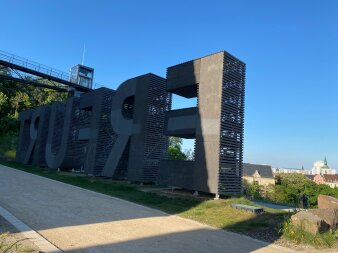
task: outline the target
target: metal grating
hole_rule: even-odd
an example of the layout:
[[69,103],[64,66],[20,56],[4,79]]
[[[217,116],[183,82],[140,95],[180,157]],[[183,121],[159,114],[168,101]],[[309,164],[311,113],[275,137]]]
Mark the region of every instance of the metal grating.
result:
[[171,109],[172,98],[171,93],[166,92],[166,80],[162,78],[155,75],[151,75],[150,78],[151,78],[148,93],[148,110],[146,122],[145,138],[144,151],[144,162],[142,174],[142,182],[156,182],[158,178],[159,174],[160,164],[161,159],[167,155],[168,137],[164,135],[164,131],[165,113]]
[[221,120],[220,141],[219,188],[219,194],[224,195],[235,195],[241,193],[242,183],[243,144],[244,116],[245,81],[245,74],[246,68],[245,64],[229,54],[225,52],[224,55],[224,65],[222,89],[222,103]]
[[95,159],[95,167],[93,171],[94,175],[96,176],[100,175],[110,153],[117,139],[117,135],[112,128],[111,123],[111,117],[112,99],[116,92],[113,90],[107,89],[103,89],[103,96],[101,108],[101,112],[98,133],[98,135]]
[[[83,170],[84,159],[86,158],[86,141],[79,141],[78,138],[79,128],[85,126],[89,126],[90,122],[90,112],[81,110],[80,111],[79,106],[80,98],[70,98],[74,100],[73,101],[71,110],[70,126],[64,126],[65,119],[66,115],[66,104],[58,102],[57,106],[53,107],[56,111],[52,141],[52,153],[57,154],[61,148],[65,148],[66,152],[65,157],[61,166],[62,169],[70,169]],[[69,131],[68,135],[67,142],[64,147],[61,147],[62,136],[64,133],[64,127],[69,127]]]
[[113,178],[116,179],[123,180],[127,179],[128,173],[129,156],[130,146],[130,138],[129,140],[122,155],[118,164],[115,172]]
[[128,98],[127,97],[122,106],[122,114],[124,118],[128,119],[132,119],[133,117],[134,110],[135,98],[136,97],[132,96]]
[[73,168],[80,171],[84,171],[84,161],[86,157],[87,149],[87,141],[78,140],[79,129],[84,127],[85,128],[90,128],[90,122],[92,111],[82,110],[79,109],[80,101],[79,97],[74,98],[71,116],[70,130],[69,132],[67,149],[66,156],[66,161],[70,161],[69,165],[73,166],[66,169],[71,169]]

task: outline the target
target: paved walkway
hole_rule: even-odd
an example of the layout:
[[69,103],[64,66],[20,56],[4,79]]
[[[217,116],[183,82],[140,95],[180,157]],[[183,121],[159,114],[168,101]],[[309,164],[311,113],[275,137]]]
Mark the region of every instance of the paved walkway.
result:
[[246,237],[209,227],[190,220],[180,218],[176,216],[171,216],[159,211],[115,198],[61,183],[0,165],[0,205],[9,211],[57,247],[66,252],[125,252],[132,253],[149,252],[178,253],[201,252],[222,252],[233,253],[250,252],[273,253],[291,252],[291,250],[265,243]]
[[296,210],[298,208],[294,207],[293,207],[281,205],[269,203],[257,201],[255,201],[253,202],[264,207],[266,207],[274,209],[281,210],[289,212],[292,212]]

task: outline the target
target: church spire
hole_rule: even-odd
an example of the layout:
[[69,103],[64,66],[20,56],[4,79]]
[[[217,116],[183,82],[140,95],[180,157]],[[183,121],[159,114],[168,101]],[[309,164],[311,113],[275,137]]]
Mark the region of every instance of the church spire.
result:
[[327,159],[325,155],[324,164],[326,167],[327,165]]

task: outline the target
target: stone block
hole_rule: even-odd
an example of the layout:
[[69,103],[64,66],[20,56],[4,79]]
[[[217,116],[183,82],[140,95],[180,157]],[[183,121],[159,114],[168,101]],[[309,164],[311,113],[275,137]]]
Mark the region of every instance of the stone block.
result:
[[312,234],[322,233],[326,231],[330,228],[330,225],[326,223],[324,219],[321,218],[315,214],[312,213],[304,210],[292,215],[291,220],[291,221],[294,226],[303,227],[304,230]]
[[321,209],[333,208],[338,209],[338,199],[330,196],[324,195],[319,195],[318,198],[318,208]]
[[329,224],[331,229],[336,230],[338,227],[338,209],[330,208],[326,208],[328,209],[314,209],[308,210],[308,211],[324,220],[327,224]]

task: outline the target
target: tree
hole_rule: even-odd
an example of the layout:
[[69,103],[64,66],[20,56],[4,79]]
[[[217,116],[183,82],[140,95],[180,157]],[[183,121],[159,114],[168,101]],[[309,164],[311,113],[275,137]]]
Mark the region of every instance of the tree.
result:
[[169,159],[180,160],[185,160],[187,159],[186,155],[182,152],[182,142],[183,142],[182,138],[176,137],[169,137],[169,142],[168,157]]
[[14,111],[14,117],[17,118],[18,118],[18,112],[22,110],[19,109],[29,108],[30,106],[30,99],[27,93],[21,92],[17,92],[14,97],[11,98],[11,104]]
[[281,174],[276,177],[276,183],[274,191],[274,199],[270,199],[280,203],[292,204],[297,206],[301,198],[306,197],[308,200],[310,207],[316,207],[317,203],[318,195],[322,194],[338,198],[338,188],[331,188],[327,185],[323,184],[317,184],[307,178],[301,174]]
[[0,65],[0,75],[4,75],[9,76],[10,74],[10,69],[6,67],[5,67],[2,65]]
[[[6,135],[9,131],[15,133],[19,132],[19,125],[17,121],[18,115],[20,111],[28,109],[35,108],[41,105],[47,104],[54,101],[64,101],[69,95],[66,93],[56,91],[46,88],[37,87],[16,82],[17,81],[5,80],[0,80],[0,136],[4,134]],[[11,74],[9,70],[0,66],[0,75],[9,75]],[[35,82],[45,83],[49,81],[45,80],[41,80],[36,78],[28,77],[35,80]]]
[[169,154],[169,159],[180,160],[186,160],[186,155],[182,152],[180,148],[176,146],[169,146],[168,152]]
[[191,149],[185,149],[184,153],[186,157],[186,160],[189,161],[193,161],[195,157],[194,151]]
[[4,93],[0,91],[0,113],[6,105],[7,103],[8,98]]
[[258,185],[250,183],[246,180],[244,178],[243,183],[243,191],[244,195],[245,195],[251,199],[261,199],[262,197],[261,192],[262,194],[263,188],[263,186]]
[[169,136],[169,146],[173,146],[181,148],[183,142],[182,138],[178,137],[171,136],[170,138]]

